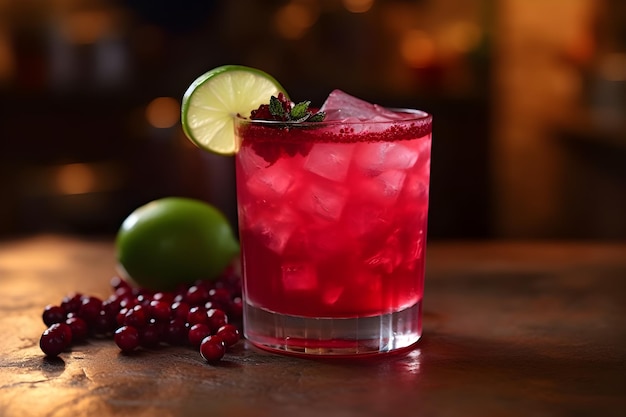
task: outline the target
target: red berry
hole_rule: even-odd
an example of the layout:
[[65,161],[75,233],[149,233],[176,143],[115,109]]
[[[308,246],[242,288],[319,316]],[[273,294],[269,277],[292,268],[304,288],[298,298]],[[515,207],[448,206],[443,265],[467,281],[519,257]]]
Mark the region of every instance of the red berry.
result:
[[71,329],[66,323],[55,323],[44,331],[40,339],[40,349],[48,356],[52,357],[57,356],[66,348],[71,344]]
[[116,317],[116,322],[118,326],[123,326],[125,321],[125,317],[126,315],[129,310],[128,308],[122,308],[117,312]]
[[179,318],[185,320],[186,320],[190,309],[190,305],[185,302],[179,301],[181,302],[174,302],[171,307],[172,318]]
[[117,346],[124,352],[129,352],[135,349],[139,346],[139,333],[137,329],[131,326],[122,326],[116,330],[114,336],[114,340]]
[[106,312],[107,315],[115,317],[115,316],[120,309],[121,308],[120,304],[122,299],[116,295],[112,295],[104,300],[102,304],[101,310]]
[[148,318],[146,314],[145,308],[140,304],[135,306],[127,311],[124,317],[123,324],[125,325],[134,327],[138,329],[145,327],[148,323]]
[[88,327],[86,322],[82,318],[78,317],[71,317],[66,319],[65,323],[70,327],[72,335],[72,341],[81,341],[86,339],[88,335]]
[[66,318],[66,311],[62,307],[50,304],[44,308],[42,316],[43,321],[46,326],[51,326],[52,324],[64,322]]
[[[50,304],[43,309],[42,318],[47,327],[40,339],[40,348],[47,356],[57,356],[74,341],[86,340],[90,334],[112,337],[119,348],[124,352],[130,352],[139,346],[153,347],[165,342],[171,345],[192,345],[200,348],[202,356],[208,361],[220,360],[226,349],[236,343],[241,338],[236,327],[228,324],[229,317],[240,320],[242,307],[240,276],[231,268],[223,273],[217,281],[199,280],[191,284],[181,285],[173,292],[156,292],[132,286],[120,277],[113,277],[110,282],[112,294],[103,301],[98,297],[76,293],[65,296],[59,305]],[[280,97],[282,104],[289,103],[284,97]]]
[[148,324],[145,328],[141,329],[140,334],[140,345],[148,348],[157,346],[161,342],[163,334],[163,328],[162,323],[155,323],[157,322]]
[[174,299],[174,295],[172,293],[166,292],[158,292],[153,295],[152,299],[155,301],[162,301],[167,303],[171,305],[172,304]]
[[185,295],[184,301],[188,303],[191,306],[195,306],[204,304],[209,298],[209,292],[207,288],[203,286],[192,285],[187,291]]
[[171,310],[169,302],[158,300],[152,300],[149,304],[148,308],[149,316],[157,321],[161,321],[161,322],[169,320],[171,314]]
[[235,321],[238,321],[242,319],[243,315],[243,302],[241,298],[239,297],[235,297],[237,298],[234,298],[229,306],[228,311],[228,315],[229,319],[231,319]]
[[238,331],[237,327],[231,324],[225,324],[217,330],[216,335],[221,337],[226,347],[229,347],[235,344],[239,341],[240,337],[239,331]]
[[107,311],[101,310],[99,315],[96,318],[91,324],[91,328],[95,334],[105,335],[115,330],[117,326],[116,317],[112,314],[107,314]]
[[78,293],[68,295],[64,297],[61,303],[61,307],[63,308],[66,313],[77,313],[79,309],[82,304],[82,294]]
[[171,320],[170,321],[165,330],[166,333],[165,336],[167,343],[174,345],[182,345],[188,343],[188,329],[187,324],[184,319],[176,318]]
[[200,351],[201,355],[207,362],[211,362],[220,360],[224,356],[226,348],[223,341],[220,336],[215,335],[205,337],[200,344]]
[[121,288],[131,290],[132,288],[130,284],[125,280],[122,278],[118,276],[113,276],[110,280],[110,284],[114,291],[117,292],[117,290]]
[[203,307],[199,306],[195,306],[190,309],[186,320],[189,325],[193,325],[199,323],[209,324],[209,318],[207,314],[207,310]]
[[89,324],[91,324],[95,322],[99,315],[102,307],[102,301],[97,297],[91,296],[87,296],[82,298],[82,303],[78,311],[78,316],[82,318]]
[[224,311],[220,309],[214,309],[207,310],[208,322],[212,332],[216,332],[219,328],[226,324],[227,324],[227,317]]
[[200,346],[201,342],[208,336],[211,335],[211,331],[208,325],[204,323],[198,323],[191,326],[189,330],[188,337],[189,341],[192,346],[196,347]]
[[214,304],[216,308],[219,308],[225,311],[231,302],[231,294],[227,289],[223,288],[216,288],[211,290],[210,291],[210,301]]

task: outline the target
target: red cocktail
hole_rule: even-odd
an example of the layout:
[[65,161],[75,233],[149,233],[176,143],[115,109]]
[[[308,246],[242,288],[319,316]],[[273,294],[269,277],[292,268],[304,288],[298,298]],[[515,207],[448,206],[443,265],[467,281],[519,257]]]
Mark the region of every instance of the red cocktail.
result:
[[[409,346],[420,338],[428,201],[432,117],[424,112],[411,110],[391,111],[357,101],[351,110],[351,97],[335,91],[324,106],[328,116],[324,122],[294,124],[270,121],[237,119],[236,130],[242,144],[236,157],[238,209],[243,262],[246,337],[261,347],[299,353],[342,355],[385,352]],[[333,111],[333,100],[341,110]]]

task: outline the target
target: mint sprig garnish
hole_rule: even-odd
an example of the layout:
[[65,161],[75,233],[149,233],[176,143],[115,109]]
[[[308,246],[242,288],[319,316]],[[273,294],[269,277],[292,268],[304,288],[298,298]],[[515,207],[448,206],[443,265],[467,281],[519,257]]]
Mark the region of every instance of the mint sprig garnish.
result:
[[285,120],[288,116],[289,112],[285,108],[283,102],[276,97],[271,95],[269,106],[270,114],[278,120]]
[[[310,109],[310,101],[304,101],[297,103],[291,102],[283,93],[279,93],[278,96],[271,96],[269,104],[261,104],[257,109],[252,111],[250,117],[253,120],[262,120],[275,121],[280,122],[273,125],[273,127],[288,129],[299,123],[306,122],[321,122],[326,118],[326,113],[322,111],[315,111]],[[299,142],[278,142],[269,144],[262,141],[252,141],[251,145],[255,152],[265,160],[270,165],[274,164],[281,156],[286,155],[290,157],[298,155],[306,156],[313,145],[312,142],[305,141]],[[304,125],[301,129],[307,129],[312,128],[312,126]]]
[[259,119],[274,120],[294,123],[311,122],[320,122],[324,120],[326,115],[323,111],[314,112],[310,108],[311,102],[307,100],[294,104],[281,93],[277,96],[270,97],[269,105],[262,105],[256,110],[252,112],[251,119]]

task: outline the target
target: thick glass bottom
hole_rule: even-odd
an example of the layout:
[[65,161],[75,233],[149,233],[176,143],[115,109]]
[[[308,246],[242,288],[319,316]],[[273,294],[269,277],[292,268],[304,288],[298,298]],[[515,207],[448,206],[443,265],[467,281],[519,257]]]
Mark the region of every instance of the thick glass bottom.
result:
[[257,347],[275,352],[309,356],[359,356],[393,352],[405,349],[416,343],[421,336],[422,329],[421,318],[421,301],[408,308],[397,312],[379,316],[352,318],[312,318],[275,313],[246,304],[244,308],[244,336]]

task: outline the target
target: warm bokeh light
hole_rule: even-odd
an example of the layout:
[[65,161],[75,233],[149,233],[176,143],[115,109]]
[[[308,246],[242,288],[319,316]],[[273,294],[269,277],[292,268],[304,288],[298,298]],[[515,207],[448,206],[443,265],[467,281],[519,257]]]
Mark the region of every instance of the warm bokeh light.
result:
[[343,5],[349,12],[356,13],[364,13],[370,10],[374,4],[374,0],[342,0]]
[[0,28],[0,80],[6,80],[12,78],[15,72],[15,66],[16,66],[14,53],[9,36],[5,31]]
[[606,81],[621,82],[626,81],[626,53],[612,53],[607,55],[601,60],[600,69],[600,74]]
[[315,24],[319,16],[319,8],[316,1],[294,0],[278,9],[275,15],[274,22],[279,35],[286,39],[295,40],[299,39],[306,33],[309,28]]
[[114,19],[106,10],[85,10],[72,12],[62,18],[60,24],[64,35],[69,42],[76,44],[93,44],[112,30]]
[[81,194],[94,191],[96,183],[96,176],[93,169],[88,164],[82,163],[75,163],[60,166],[56,173],[55,182],[58,189],[61,194]]
[[180,106],[178,101],[171,97],[159,97],[152,100],[146,107],[145,114],[148,123],[154,127],[159,128],[171,128],[178,122],[180,114]]
[[459,21],[444,27],[439,36],[440,45],[449,53],[456,54],[463,54],[473,51],[479,44],[482,37],[482,32],[480,27],[475,23],[468,21]]
[[435,62],[436,54],[435,44],[431,36],[425,32],[420,30],[412,29],[405,32],[400,43],[400,52],[402,57],[407,64],[414,68],[424,68],[430,66]]

